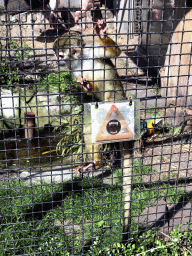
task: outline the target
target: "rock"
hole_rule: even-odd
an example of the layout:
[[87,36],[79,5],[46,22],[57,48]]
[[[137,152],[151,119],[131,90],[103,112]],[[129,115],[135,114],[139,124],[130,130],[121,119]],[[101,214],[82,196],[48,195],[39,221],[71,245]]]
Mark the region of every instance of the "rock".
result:
[[[191,88],[192,80],[192,69],[191,48],[192,26],[192,19],[191,21],[192,13],[191,9],[186,15],[182,21],[180,21],[175,30],[172,37],[166,53],[164,67],[160,70],[161,84],[161,93],[162,97],[167,98],[167,107],[176,107],[174,112],[172,120],[170,118],[171,124],[180,125],[180,116],[184,115],[184,110],[188,107],[192,105],[192,86]],[[172,111],[168,114],[172,115]]]
[[16,117],[17,115],[16,111],[17,112],[19,104],[19,99],[18,94],[15,94],[13,95],[12,91],[7,89],[2,89],[1,92],[0,105],[2,109],[1,112],[3,115],[3,117],[10,118]]
[[[22,172],[19,176],[20,178],[26,180],[30,180],[32,183],[41,182],[43,181],[47,183],[58,182],[64,182],[68,181],[72,179],[72,172],[68,169],[66,170],[57,170],[42,172],[30,172],[26,171]],[[61,167],[58,168],[62,169]]]

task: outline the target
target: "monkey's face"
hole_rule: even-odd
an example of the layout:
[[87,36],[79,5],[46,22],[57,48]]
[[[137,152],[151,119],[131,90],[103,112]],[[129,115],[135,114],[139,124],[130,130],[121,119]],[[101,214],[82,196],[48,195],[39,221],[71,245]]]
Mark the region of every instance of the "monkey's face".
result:
[[[77,60],[79,57],[81,53],[81,49],[84,45],[84,43],[80,32],[75,31],[71,31],[63,34],[63,36],[56,39],[53,44],[53,50],[55,53],[55,55],[59,65],[64,66],[64,65],[68,65],[68,68],[71,64],[72,65],[75,67]],[[76,62],[74,61],[72,60],[76,60]]]
[[69,60],[68,56],[66,56],[68,55],[63,53],[65,52],[57,52],[59,53],[55,54],[57,59],[57,61],[60,66],[64,66],[67,65],[67,64]]
[[71,48],[69,49],[65,49],[65,51],[59,51],[59,52],[55,54],[57,58],[58,64],[61,66],[65,66],[65,65],[69,66],[71,64],[72,66],[76,65],[76,63],[80,56],[81,49],[79,48]]

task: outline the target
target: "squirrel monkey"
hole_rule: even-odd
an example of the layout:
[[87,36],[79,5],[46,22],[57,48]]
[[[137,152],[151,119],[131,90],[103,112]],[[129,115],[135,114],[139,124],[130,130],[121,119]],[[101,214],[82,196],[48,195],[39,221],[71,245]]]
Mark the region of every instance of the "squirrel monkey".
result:
[[[72,31],[68,33],[63,37],[56,39],[53,45],[53,49],[56,55],[60,65],[66,65],[76,78],[80,86],[82,86],[83,90],[89,94],[93,93],[97,100],[101,102],[111,102],[123,100],[125,99],[125,96],[122,84],[118,77],[115,67],[109,58],[119,56],[121,52],[120,48],[119,48],[111,38],[106,35],[106,28],[103,20],[98,20],[98,21],[95,27],[96,34],[99,35],[99,44],[95,44],[94,46],[84,45],[81,35]],[[85,137],[86,150],[92,157],[92,162],[85,167],[79,166],[76,172],[88,171],[99,167],[102,165],[102,161],[100,152],[100,145],[96,144],[90,144],[90,137],[85,135],[89,132],[85,127],[84,131]]]

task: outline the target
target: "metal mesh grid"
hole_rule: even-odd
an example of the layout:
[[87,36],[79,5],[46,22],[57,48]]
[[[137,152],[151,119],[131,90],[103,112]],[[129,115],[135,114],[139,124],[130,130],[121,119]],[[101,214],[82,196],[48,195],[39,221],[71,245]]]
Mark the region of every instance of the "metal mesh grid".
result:
[[[151,1],[94,1],[84,14],[83,9],[88,1],[61,1],[51,13],[50,7],[54,2],[38,1],[34,7],[33,1],[1,1],[0,20],[0,174],[0,255],[145,255],[155,255],[162,252],[172,255],[180,254],[191,255],[191,240],[190,236],[192,216],[191,207],[191,87],[191,30],[192,18],[190,1],[155,0]],[[97,105],[101,102],[112,102],[122,100],[124,91],[129,104],[136,99],[140,99],[140,139],[136,141],[104,144],[100,147],[90,144],[90,121],[84,117],[84,103],[93,102]],[[98,38],[102,36],[102,31],[95,30],[96,22],[102,18],[107,26],[106,35],[113,40],[112,46],[106,37],[98,45]],[[64,58],[63,52],[69,56],[68,67],[60,65]],[[90,164],[97,160],[86,172],[80,166]],[[74,59],[80,62],[75,74],[73,66]],[[91,78],[84,74],[89,68],[93,74]],[[76,54],[83,48],[86,52],[86,56]],[[101,84],[98,90],[93,89],[94,84]],[[74,21],[79,10],[79,22]],[[84,68],[84,61],[88,61],[88,66]],[[74,40],[78,39],[78,45],[74,45]],[[110,97],[105,96],[110,91]],[[86,144],[92,145],[86,148]]]

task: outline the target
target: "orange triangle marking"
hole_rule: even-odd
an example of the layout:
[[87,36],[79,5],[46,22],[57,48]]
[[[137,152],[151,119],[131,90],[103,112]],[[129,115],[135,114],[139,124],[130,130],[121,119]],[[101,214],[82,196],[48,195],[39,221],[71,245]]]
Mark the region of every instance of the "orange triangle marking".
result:
[[[95,142],[97,142],[107,140],[114,140],[129,139],[133,139],[133,134],[131,130],[129,128],[121,113],[119,111],[115,105],[112,105],[105,118],[95,138]],[[113,113],[115,113],[119,122],[120,122],[121,126],[121,128],[122,126],[124,130],[123,134],[122,131],[121,133],[122,127],[118,133],[113,135],[108,133],[108,131],[106,135],[106,127],[109,122],[111,117]]]

